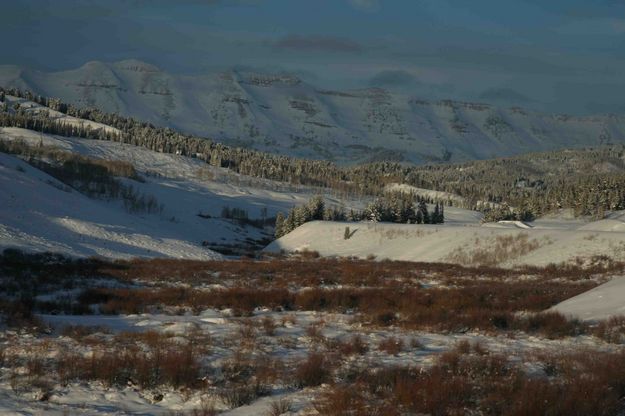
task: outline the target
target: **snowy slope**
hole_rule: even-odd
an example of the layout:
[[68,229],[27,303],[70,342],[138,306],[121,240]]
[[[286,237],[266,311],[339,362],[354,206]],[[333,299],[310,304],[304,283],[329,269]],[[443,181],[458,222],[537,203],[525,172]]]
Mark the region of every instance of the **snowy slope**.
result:
[[570,117],[563,115],[547,115],[515,109],[505,109],[479,104],[448,101],[428,102],[378,89],[347,91],[323,91],[292,76],[259,74],[244,72],[213,73],[195,76],[172,75],[144,62],[130,60],[113,63],[90,62],[74,70],[53,73],[39,72],[11,66],[0,66],[0,85],[26,88],[47,96],[54,96],[78,105],[95,106],[109,112],[115,112],[234,144],[248,145],[258,149],[305,157],[332,159],[342,162],[390,159],[418,162],[445,160],[455,161],[513,155],[527,152],[621,142],[625,141],[625,116]]
[[[138,191],[155,197],[165,206],[162,215],[131,215],[125,212],[120,203],[90,199],[76,192],[65,192],[62,184],[18,159],[1,153],[0,188],[0,247],[18,247],[31,250],[50,250],[76,255],[101,255],[109,257],[160,256],[207,259],[215,257],[215,253],[201,246],[204,241],[213,245],[236,245],[240,247],[265,238],[269,235],[258,228],[241,226],[233,222],[219,218],[223,207],[238,208],[248,211],[250,218],[261,218],[261,208],[266,208],[268,216],[273,216],[279,211],[287,212],[292,206],[302,204],[320,190],[303,187],[299,188],[273,182],[234,174],[224,169],[212,167],[198,160],[170,154],[157,153],[144,148],[113,142],[51,136],[19,128],[0,128],[0,140],[21,140],[32,145],[42,144],[85,155],[111,160],[123,160],[133,164],[146,182],[127,181]],[[332,195],[325,195],[329,204],[339,205],[340,201]],[[348,207],[359,208],[364,202],[353,201]]]
[[584,320],[595,321],[609,318],[613,316],[625,315],[625,277],[618,277],[589,291],[562,302],[550,309],[561,313]]
[[135,257],[150,257],[161,256],[183,258],[214,259],[222,256],[202,247],[192,240],[199,237],[198,233],[191,233],[192,229],[183,230],[157,218],[142,217],[126,214],[121,208],[111,204],[92,200],[74,191],[70,191],[56,180],[16,158],[0,153],[0,193],[2,200],[0,207],[0,247],[14,247],[31,251],[54,251],[76,256]]
[[[485,264],[482,259],[497,259],[489,264],[505,267],[519,265],[542,265],[574,261],[578,258],[587,259],[600,255],[606,255],[619,260],[625,260],[625,232],[607,231],[590,231],[569,226],[563,221],[558,228],[553,222],[547,227],[520,228],[515,224],[500,224],[480,226],[471,218],[472,212],[468,211],[466,216],[460,216],[442,225],[411,225],[380,223],[311,222],[304,225],[270,244],[265,250],[269,252],[279,252],[283,250],[289,252],[306,250],[319,252],[323,256],[352,256],[363,258],[370,256],[381,259],[428,262],[444,262],[471,265]],[[350,228],[354,235],[349,239],[344,239],[345,226]]]
[[64,124],[80,127],[86,127],[95,130],[101,130],[110,133],[121,133],[118,129],[104,124],[71,116],[41,105],[29,100],[8,95],[4,97],[8,106],[11,107],[18,105],[21,110],[28,114],[33,114],[35,115],[43,113],[51,120]]
[[[251,218],[260,218],[260,208],[266,207],[270,217],[280,212],[286,212],[294,206],[302,204],[315,195],[323,191],[317,188],[283,183],[236,174],[224,168],[217,168],[197,159],[172,154],[155,152],[145,148],[116,142],[64,137],[44,134],[20,128],[0,128],[0,140],[20,140],[32,145],[44,144],[57,147],[66,151],[109,160],[129,161],[146,179],[145,184],[138,183],[132,185],[154,195],[166,205],[166,212],[177,215],[176,206],[182,201],[194,203],[179,205],[185,210],[195,210],[194,215],[200,211],[217,217],[224,206],[234,207],[248,210]],[[348,208],[361,209],[367,201],[346,200],[327,192],[324,196],[328,204]],[[177,203],[168,204],[168,200]]]

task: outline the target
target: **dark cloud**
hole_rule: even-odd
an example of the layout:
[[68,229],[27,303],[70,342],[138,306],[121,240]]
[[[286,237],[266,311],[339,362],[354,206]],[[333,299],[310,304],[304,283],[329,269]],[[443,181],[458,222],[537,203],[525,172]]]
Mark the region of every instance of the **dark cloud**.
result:
[[513,89],[509,88],[491,88],[481,93],[479,98],[484,100],[501,102],[520,103],[518,104],[527,103],[531,101],[528,97]]
[[362,46],[358,43],[349,39],[329,36],[311,36],[289,35],[277,41],[274,46],[278,48],[302,51],[339,52],[344,53],[355,53],[360,52],[363,50]]
[[413,86],[421,84],[417,77],[407,71],[401,70],[386,70],[378,73],[369,80],[369,85],[376,87],[394,87]]

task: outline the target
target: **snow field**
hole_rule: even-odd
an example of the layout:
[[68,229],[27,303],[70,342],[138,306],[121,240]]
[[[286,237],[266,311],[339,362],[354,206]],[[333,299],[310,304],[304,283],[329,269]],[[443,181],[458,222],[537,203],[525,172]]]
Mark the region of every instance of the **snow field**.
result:
[[[40,143],[75,153],[110,160],[120,160],[132,163],[145,181],[123,180],[142,194],[154,196],[165,207],[161,215],[129,215],[118,202],[90,199],[70,189],[53,178],[12,156],[0,154],[0,187],[3,203],[0,209],[0,247],[11,247],[37,251],[54,251],[75,256],[134,257],[169,257],[203,259],[220,258],[218,254],[201,246],[203,242],[227,245],[243,245],[269,237],[268,233],[253,227],[243,227],[233,222],[219,218],[224,207],[245,209],[251,218],[261,218],[261,210],[266,207],[269,218],[279,211],[287,212],[292,206],[302,204],[319,191],[311,188],[298,188],[234,174],[223,169],[213,168],[198,160],[169,154],[164,154],[125,144],[103,141],[56,137],[22,129],[0,128],[0,140],[21,140],[35,147]],[[329,204],[341,204],[338,197],[327,193],[326,198]],[[357,208],[364,204],[359,201],[348,201],[346,206]],[[214,217],[207,219],[197,214]]]
[[[460,263],[466,265],[487,265],[509,267],[524,265],[544,266],[551,264],[574,262],[580,259],[585,262],[595,256],[606,255],[616,260],[625,260],[625,233],[611,230],[615,227],[610,225],[610,231],[592,229],[593,223],[574,229],[564,222],[559,223],[559,229],[552,226],[543,228],[538,224],[531,228],[521,228],[514,224],[486,224],[482,226],[472,223],[451,220],[447,225],[407,225],[380,223],[311,222],[304,225],[270,244],[265,250],[271,252],[317,251],[323,256],[356,257],[410,261]],[[348,239],[344,238],[344,228],[349,226],[354,235]],[[445,211],[452,219],[454,211],[450,208]]]

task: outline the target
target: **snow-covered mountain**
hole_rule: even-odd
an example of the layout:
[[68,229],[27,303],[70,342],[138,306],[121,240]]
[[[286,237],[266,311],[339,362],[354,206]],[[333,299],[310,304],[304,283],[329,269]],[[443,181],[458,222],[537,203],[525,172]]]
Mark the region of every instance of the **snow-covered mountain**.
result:
[[625,116],[604,115],[581,117],[542,114],[515,108],[505,109],[483,104],[449,101],[429,102],[379,89],[348,91],[328,91],[317,88],[292,75],[272,75],[244,72],[233,72],[188,76],[170,74],[140,61],[128,60],[114,63],[90,62],[77,69],[59,72],[41,72],[13,66],[0,66],[0,85],[28,89],[43,95],[58,97],[77,105],[97,107],[108,112],[116,112],[228,143],[253,147],[257,149],[303,157],[327,159],[345,163],[385,159],[415,162],[480,159],[546,150],[625,142]]

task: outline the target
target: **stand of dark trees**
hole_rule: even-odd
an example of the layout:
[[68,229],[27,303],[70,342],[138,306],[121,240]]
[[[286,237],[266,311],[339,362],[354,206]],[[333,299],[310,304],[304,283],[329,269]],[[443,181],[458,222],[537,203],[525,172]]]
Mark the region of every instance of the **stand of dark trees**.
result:
[[276,219],[275,236],[279,238],[307,222],[320,220],[331,221],[356,221],[389,222],[408,224],[435,224],[444,223],[444,204],[435,203],[433,211],[429,212],[426,201],[413,194],[397,193],[389,193],[374,200],[362,211],[351,210],[347,213],[343,208],[326,207],[322,196],[315,196],[302,206],[295,207],[286,215],[279,213]]

